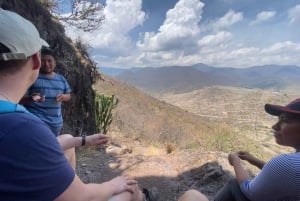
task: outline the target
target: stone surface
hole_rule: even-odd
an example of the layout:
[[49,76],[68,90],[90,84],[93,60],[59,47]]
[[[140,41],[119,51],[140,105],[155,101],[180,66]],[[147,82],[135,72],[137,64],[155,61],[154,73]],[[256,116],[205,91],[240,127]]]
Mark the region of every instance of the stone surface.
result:
[[[156,188],[158,192],[159,201],[176,201],[183,192],[189,189],[197,189],[203,192],[212,200],[213,196],[223,185],[232,174],[232,170],[223,169],[219,163],[220,159],[226,161],[227,156],[224,154],[209,152],[206,153],[195,150],[179,150],[175,151],[170,154],[165,153],[165,150],[158,149],[155,151],[150,152],[153,148],[128,140],[126,141],[118,142],[119,145],[129,145],[133,148],[131,153],[123,153],[118,146],[112,145],[107,146],[108,150],[105,152],[100,152],[98,148],[85,150],[85,148],[81,148],[77,150],[78,159],[77,164],[77,172],[80,178],[86,183],[91,182],[100,183],[109,180],[118,175],[127,175],[135,178],[139,183],[140,187],[149,189]],[[110,152],[115,149],[120,151],[116,152]]]

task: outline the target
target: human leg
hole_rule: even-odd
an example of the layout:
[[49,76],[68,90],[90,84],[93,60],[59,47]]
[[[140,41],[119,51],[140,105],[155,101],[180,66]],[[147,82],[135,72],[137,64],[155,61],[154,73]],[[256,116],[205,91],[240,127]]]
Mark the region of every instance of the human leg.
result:
[[63,150],[65,155],[65,156],[69,162],[72,168],[75,170],[76,166],[76,158],[75,149],[74,147],[69,149]]
[[203,194],[196,190],[191,190],[187,191],[180,197],[178,201],[208,201],[208,199]]
[[145,197],[144,195],[139,189],[138,185],[134,185],[137,187],[134,188],[134,192],[133,193],[129,192],[126,191],[126,192],[121,193],[117,195],[115,195],[108,200],[109,201],[145,201]]
[[236,179],[230,179],[223,188],[219,191],[215,197],[214,201],[249,201],[249,199],[247,199],[241,190],[239,185]]
[[116,195],[110,198],[108,201],[129,201],[133,200],[130,198],[132,197],[130,192],[123,192],[123,193]]
[[62,148],[64,152],[65,156],[69,162],[72,168],[75,170],[76,166],[76,160],[75,147],[68,148],[66,147],[70,147],[69,145],[73,138],[73,136],[69,134],[62,134],[64,135],[57,136],[57,139]]

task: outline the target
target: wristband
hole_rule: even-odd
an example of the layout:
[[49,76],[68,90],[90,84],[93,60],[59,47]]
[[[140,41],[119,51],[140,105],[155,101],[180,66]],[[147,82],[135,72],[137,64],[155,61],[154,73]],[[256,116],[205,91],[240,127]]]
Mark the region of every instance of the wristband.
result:
[[84,133],[82,133],[82,144],[80,145],[84,146],[86,142],[86,134]]

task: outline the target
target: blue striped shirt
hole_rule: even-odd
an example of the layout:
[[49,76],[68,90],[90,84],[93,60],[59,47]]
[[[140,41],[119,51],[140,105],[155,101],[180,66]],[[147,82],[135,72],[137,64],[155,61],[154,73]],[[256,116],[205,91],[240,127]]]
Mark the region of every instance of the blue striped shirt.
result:
[[56,102],[56,96],[59,94],[69,94],[71,91],[69,84],[63,76],[57,73],[56,72],[53,78],[46,77],[45,75],[40,74],[34,84],[28,89],[27,94],[29,95],[33,93],[38,93],[42,96],[45,96],[45,102],[32,102],[28,105],[26,105],[27,110],[28,110],[49,125],[56,126],[62,126],[63,122],[61,107],[61,102]]
[[283,154],[271,159],[268,163],[264,165],[263,169],[261,171],[256,177],[251,180],[246,181],[241,184],[241,189],[246,196],[252,201],[300,201],[300,153],[293,153],[291,154]]

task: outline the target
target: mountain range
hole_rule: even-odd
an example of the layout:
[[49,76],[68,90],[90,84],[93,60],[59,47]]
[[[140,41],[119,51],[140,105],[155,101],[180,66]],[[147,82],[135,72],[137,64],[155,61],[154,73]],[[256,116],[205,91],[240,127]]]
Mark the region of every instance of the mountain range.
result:
[[100,72],[114,77],[128,84],[136,87],[150,93],[182,93],[209,86],[219,85],[223,86],[227,86],[247,88],[272,89],[277,90],[281,90],[300,85],[300,67],[296,66],[270,65],[249,67],[249,68],[214,67],[203,64],[195,64],[197,65],[180,67],[179,66],[161,67],[156,68],[152,67],[142,68],[120,69],[108,68],[100,68]]

